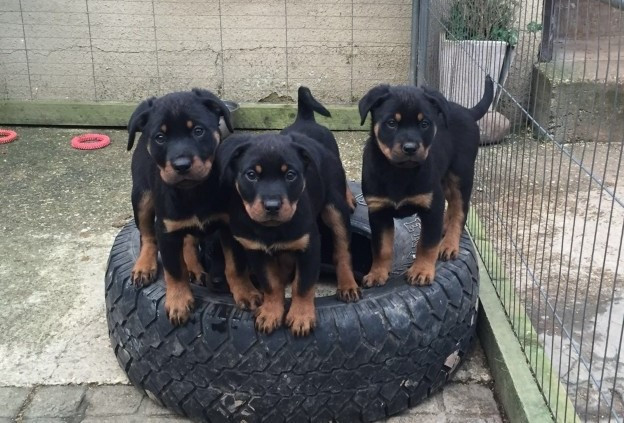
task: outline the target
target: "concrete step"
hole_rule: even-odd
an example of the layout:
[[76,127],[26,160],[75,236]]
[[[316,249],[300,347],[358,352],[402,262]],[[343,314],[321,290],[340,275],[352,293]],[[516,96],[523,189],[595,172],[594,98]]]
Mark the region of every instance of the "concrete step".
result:
[[624,51],[619,58],[619,46],[624,50],[624,36],[617,36],[583,41],[567,42],[564,48],[557,48],[552,62],[535,64],[533,68],[529,110],[539,125],[554,136],[555,140],[562,143],[595,141],[600,142],[616,141],[622,143],[624,135]]

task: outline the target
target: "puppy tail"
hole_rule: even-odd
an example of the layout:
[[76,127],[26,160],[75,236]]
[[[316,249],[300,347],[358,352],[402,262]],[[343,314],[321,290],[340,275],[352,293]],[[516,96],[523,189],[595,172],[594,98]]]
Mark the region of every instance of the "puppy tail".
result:
[[304,86],[300,86],[298,90],[298,109],[297,120],[301,119],[315,121],[314,112],[316,112],[322,115],[327,117],[331,117],[330,112],[319,102],[312,96],[310,89]]
[[492,102],[493,98],[493,82],[490,75],[486,75],[485,86],[485,91],[483,96],[479,103],[469,110],[470,113],[474,120],[477,121],[483,117],[487,112]]

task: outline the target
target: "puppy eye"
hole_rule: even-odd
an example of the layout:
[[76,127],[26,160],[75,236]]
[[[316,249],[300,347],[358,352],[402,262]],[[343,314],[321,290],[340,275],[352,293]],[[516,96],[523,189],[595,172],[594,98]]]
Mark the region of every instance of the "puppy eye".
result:
[[390,128],[396,128],[398,123],[397,122],[395,119],[389,119],[386,123],[386,125]]
[[424,120],[422,121],[421,121],[419,125],[422,129],[426,129],[429,128],[430,124],[428,121]]
[[288,170],[285,175],[285,179],[288,181],[293,181],[297,178],[297,174],[295,171],[291,170]]
[[165,135],[162,133],[157,133],[155,137],[155,141],[159,144],[163,144],[165,141]]
[[193,131],[193,132],[196,137],[200,137],[204,135],[205,131],[204,128],[200,127],[201,126],[196,126]]
[[258,177],[255,171],[251,170],[248,170],[245,174],[246,178],[250,181],[254,182],[258,180]]

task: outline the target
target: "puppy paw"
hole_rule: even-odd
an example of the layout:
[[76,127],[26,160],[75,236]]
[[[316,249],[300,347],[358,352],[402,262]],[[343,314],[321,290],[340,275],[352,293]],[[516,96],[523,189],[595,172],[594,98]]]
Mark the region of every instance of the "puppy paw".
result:
[[362,297],[362,293],[359,287],[356,286],[352,288],[342,289],[338,288],[336,292],[336,297],[340,300],[347,303],[359,301]]
[[283,308],[263,304],[256,310],[255,317],[255,325],[257,330],[262,333],[269,334],[281,326],[283,317]]
[[425,286],[429,285],[433,282],[435,275],[435,265],[423,264],[415,263],[407,270],[406,277],[407,275],[407,280],[410,285]]
[[290,326],[291,333],[295,336],[307,336],[316,327],[316,315],[314,309],[302,311],[301,309],[293,309],[292,307],[286,317],[286,323],[289,328]]
[[458,257],[459,253],[459,247],[458,243],[449,242],[445,238],[442,242],[439,253],[439,259],[443,261],[454,260]]
[[387,271],[377,270],[371,269],[371,271],[363,278],[362,283],[364,286],[368,288],[376,286],[383,286],[387,282],[389,275]]
[[210,282],[210,278],[209,274],[204,271],[203,267],[200,267],[196,269],[188,269],[190,282],[203,286],[207,286]]
[[156,279],[157,269],[157,265],[155,260],[152,262],[145,260],[137,260],[131,272],[131,279],[134,284],[139,287],[142,286],[146,286],[152,283]]
[[168,290],[166,293],[165,306],[165,310],[172,325],[177,326],[184,324],[189,319],[190,314],[194,307],[194,298],[189,287],[172,290]]
[[236,305],[240,308],[246,310],[254,311],[260,307],[263,301],[263,296],[261,292],[254,288],[242,291],[242,290],[233,295]]

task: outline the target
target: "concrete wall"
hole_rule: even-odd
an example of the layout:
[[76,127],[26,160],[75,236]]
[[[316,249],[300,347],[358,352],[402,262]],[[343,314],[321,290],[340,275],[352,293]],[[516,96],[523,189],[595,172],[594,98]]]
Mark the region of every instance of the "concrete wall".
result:
[[61,99],[87,101],[136,101],[149,96],[197,86],[213,89],[225,98],[241,101],[292,101],[300,84],[307,84],[322,101],[333,103],[349,103],[357,101],[370,87],[381,82],[406,83],[409,65],[411,0],[159,0],[0,0],[0,99],[31,100]]

